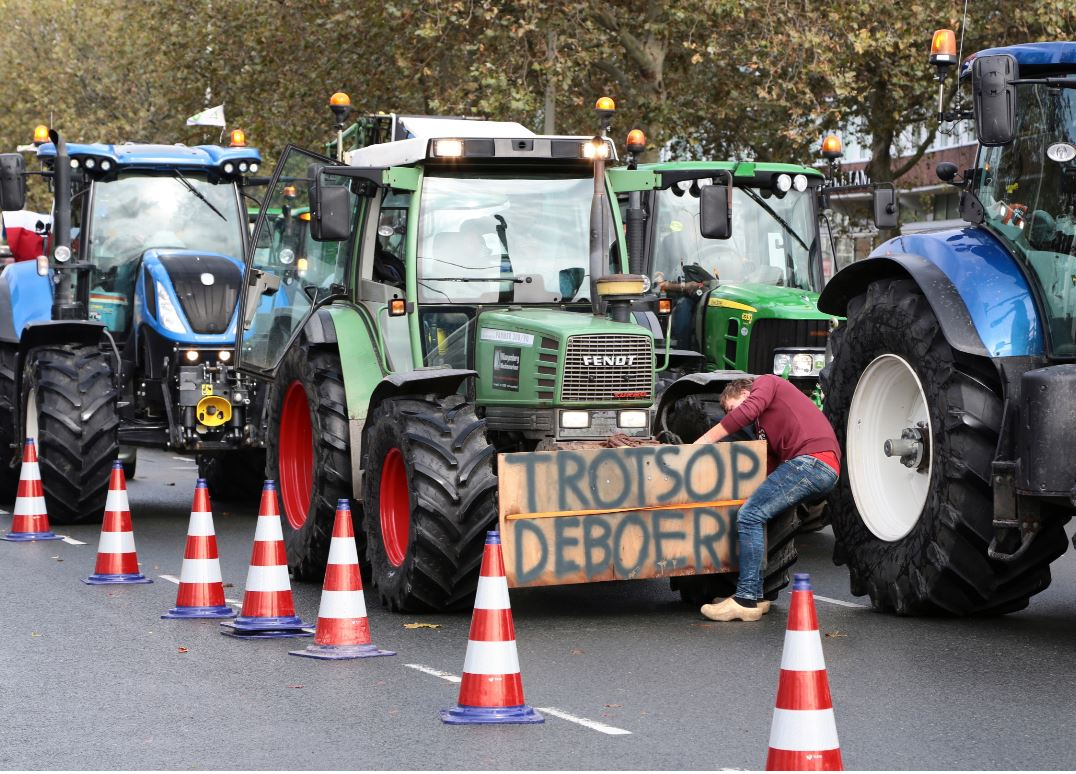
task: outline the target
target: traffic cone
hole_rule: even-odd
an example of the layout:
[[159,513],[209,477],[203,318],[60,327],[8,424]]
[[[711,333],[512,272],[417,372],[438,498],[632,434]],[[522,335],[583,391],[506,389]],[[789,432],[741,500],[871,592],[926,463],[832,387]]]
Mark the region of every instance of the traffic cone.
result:
[[449,724],[542,723],[545,717],[525,704],[499,532],[491,530],[487,534],[457,706],[440,711],[442,722]]
[[140,572],[135,545],[122,461],[115,460],[112,467],[99,546],[94,573],[82,581],[89,585],[148,583],[153,582]]
[[225,604],[224,593],[209,496],[205,479],[197,480],[180,579],[180,583],[175,607],[160,617],[189,619],[194,618],[209,619],[234,617],[236,612]]
[[772,722],[766,771],[839,771],[843,768],[810,579],[809,574],[795,574],[774,714]]
[[35,443],[33,438],[27,438],[24,444],[22,461],[11,530],[2,536],[3,540],[20,542],[43,540],[58,540],[62,538],[51,531],[47,514]]
[[348,659],[395,655],[394,652],[382,650],[372,644],[363,593],[349,501],[339,498],[337,507],[313,644],[303,650],[291,651],[292,655],[323,659]]
[[313,632],[303,628],[307,626],[295,613],[281,526],[275,481],[266,480],[263,487],[251,561],[248,572],[241,614],[233,621],[221,623],[222,634],[242,639],[253,638],[276,638],[313,636]]

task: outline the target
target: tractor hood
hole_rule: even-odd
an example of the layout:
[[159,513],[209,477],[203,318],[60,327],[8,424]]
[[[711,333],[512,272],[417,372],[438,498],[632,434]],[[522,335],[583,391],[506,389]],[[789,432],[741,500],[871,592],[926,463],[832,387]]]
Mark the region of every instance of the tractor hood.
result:
[[166,249],[150,249],[143,254],[142,264],[146,279],[144,289],[149,317],[163,325],[169,338],[194,341],[232,339],[235,334],[237,302],[242,278],[243,265],[233,257],[201,251]]
[[475,367],[479,374],[477,398],[480,404],[531,406],[626,406],[649,405],[653,398],[654,370],[654,340],[650,331],[633,323],[619,323],[590,314],[546,309],[505,309],[484,312],[479,315],[475,337]]
[[707,303],[712,307],[725,307],[739,310],[758,317],[785,319],[827,319],[831,316],[818,310],[817,303],[819,294],[795,288],[780,287],[768,284],[746,283],[720,283],[709,295]]

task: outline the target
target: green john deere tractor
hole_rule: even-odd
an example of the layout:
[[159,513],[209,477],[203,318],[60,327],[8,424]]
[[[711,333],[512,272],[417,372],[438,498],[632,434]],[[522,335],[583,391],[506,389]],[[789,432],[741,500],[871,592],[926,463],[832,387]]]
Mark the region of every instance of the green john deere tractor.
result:
[[[248,261],[240,368],[270,383],[267,475],[280,481],[288,562],[297,578],[317,579],[325,569],[337,500],[353,499],[361,561],[384,605],[393,610],[446,609],[468,605],[475,589],[485,532],[498,523],[497,455],[539,453],[618,440],[622,447],[601,452],[628,461],[635,445],[652,440],[655,417],[675,417],[677,406],[655,401],[655,314],[642,308],[647,278],[628,272],[623,224],[604,167],[616,150],[603,132],[594,138],[539,136],[514,123],[389,115],[367,119],[386,130],[345,151],[343,137],[362,138],[367,132],[345,131],[339,114],[335,160],[288,146],[274,173]],[[787,581],[787,569],[795,560],[794,523],[771,525],[764,591],[772,598]],[[697,565],[676,568],[681,596],[694,603],[731,591],[736,573],[693,574]],[[703,225],[728,227],[727,185],[704,194]],[[287,213],[308,212],[309,237],[296,249],[283,237]],[[649,545],[693,526],[664,510]],[[706,388],[717,391],[743,372],[728,371]],[[502,533],[507,556],[514,538]]]

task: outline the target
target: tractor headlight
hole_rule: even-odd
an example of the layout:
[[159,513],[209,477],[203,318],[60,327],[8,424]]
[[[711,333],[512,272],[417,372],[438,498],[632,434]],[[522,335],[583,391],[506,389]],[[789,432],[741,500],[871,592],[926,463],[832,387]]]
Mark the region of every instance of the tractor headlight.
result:
[[227,174],[231,174],[234,172],[235,168],[234,164],[230,162],[226,162],[223,167],[223,171]]
[[562,428],[575,429],[586,428],[590,426],[590,414],[586,411],[562,411],[560,415],[560,424]]
[[66,263],[71,257],[72,253],[69,247],[61,245],[55,248],[53,256],[56,261],[60,263]]
[[793,377],[815,377],[826,367],[826,357],[824,352],[811,350],[805,351],[791,351],[777,351],[774,356],[773,373],[777,375]]
[[785,173],[781,173],[776,176],[775,183],[775,188],[782,193],[786,193],[792,188],[792,180],[791,176]]
[[109,171],[112,166],[112,162],[107,159],[103,159],[100,163],[100,169],[105,172]]
[[259,169],[259,164],[255,162],[251,162],[249,166],[249,170],[251,174],[257,173]]
[[170,331],[177,333],[185,333],[186,329],[164,286],[160,282],[156,282],[157,316],[162,325]]
[[791,355],[784,353],[779,353],[774,355],[773,368],[773,373],[777,375],[783,375],[785,371],[791,369],[792,359]]
[[87,170],[92,170],[96,168],[97,164],[96,159],[90,157],[84,160],[84,165]]
[[649,418],[647,410],[623,410],[618,412],[618,426],[622,428],[628,428],[635,429],[647,427]]
[[190,363],[197,363],[200,357],[200,353],[196,350],[186,350],[183,355],[185,360]]
[[229,350],[222,350],[218,352],[218,358],[219,362],[226,363],[230,362],[232,357],[232,352]]
[[792,356],[792,364],[791,375],[796,376],[807,376],[812,375],[814,359],[811,353],[800,353]]
[[808,182],[806,176],[802,174],[796,174],[793,179],[793,188],[799,192],[804,192],[807,188]]
[[238,165],[238,169],[240,173],[245,173],[248,169],[248,165],[246,161],[241,161]]

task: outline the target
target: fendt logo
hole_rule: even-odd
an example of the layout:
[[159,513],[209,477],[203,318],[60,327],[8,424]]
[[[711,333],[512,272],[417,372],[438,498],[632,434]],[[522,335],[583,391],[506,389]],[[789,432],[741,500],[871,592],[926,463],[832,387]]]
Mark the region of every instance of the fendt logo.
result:
[[583,355],[583,364],[587,366],[626,366],[633,365],[636,358],[636,355],[602,355],[598,356],[590,355]]

